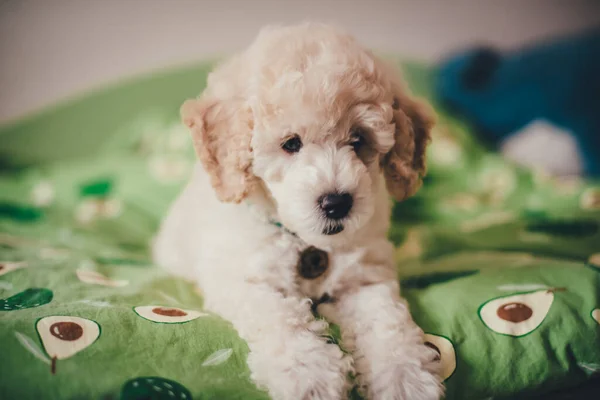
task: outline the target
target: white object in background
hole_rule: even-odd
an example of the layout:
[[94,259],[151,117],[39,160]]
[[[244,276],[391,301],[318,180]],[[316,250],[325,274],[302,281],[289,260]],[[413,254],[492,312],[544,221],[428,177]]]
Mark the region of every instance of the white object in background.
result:
[[521,165],[539,170],[555,176],[577,176],[582,174],[582,162],[577,143],[571,133],[545,120],[535,120],[506,139],[501,145],[501,152],[507,158]]

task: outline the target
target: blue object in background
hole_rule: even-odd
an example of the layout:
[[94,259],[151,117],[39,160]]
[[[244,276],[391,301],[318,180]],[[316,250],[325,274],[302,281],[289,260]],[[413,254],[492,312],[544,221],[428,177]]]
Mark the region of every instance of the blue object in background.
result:
[[542,119],[573,133],[579,146],[583,161],[584,174],[600,178],[600,28],[577,36],[543,44],[510,53],[503,53],[491,48],[477,48],[451,58],[439,67],[435,87],[435,94],[441,102],[467,119],[486,138],[498,143],[534,120]]

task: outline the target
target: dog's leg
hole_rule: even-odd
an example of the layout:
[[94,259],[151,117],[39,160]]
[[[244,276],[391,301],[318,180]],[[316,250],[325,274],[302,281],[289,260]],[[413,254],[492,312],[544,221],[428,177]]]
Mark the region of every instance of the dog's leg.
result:
[[322,336],[328,323],[315,319],[312,313],[310,300],[291,296],[286,297],[270,285],[263,283],[245,283],[228,284],[226,289],[222,288],[206,293],[206,308],[216,312],[232,322],[242,338],[247,341],[250,349],[248,362],[254,381],[260,386],[267,389],[274,399],[325,400],[335,400],[347,398],[348,383],[347,376],[351,369],[352,360],[333,344],[328,344]]
[[422,331],[412,320],[407,305],[400,299],[398,283],[394,281],[361,287],[356,291],[341,296],[335,303],[322,305],[318,310],[341,326],[343,345],[353,353],[358,383],[371,400],[437,400],[443,395],[443,388],[437,375],[439,366],[435,359],[437,354],[424,344]]

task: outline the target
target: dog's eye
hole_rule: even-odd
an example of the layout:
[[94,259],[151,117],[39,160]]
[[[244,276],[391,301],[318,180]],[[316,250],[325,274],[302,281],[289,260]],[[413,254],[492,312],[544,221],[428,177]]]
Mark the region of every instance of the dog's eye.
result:
[[354,151],[358,153],[359,151],[365,143],[365,139],[366,133],[363,128],[358,127],[354,127],[351,132],[351,136],[350,145],[353,147]]
[[283,150],[287,152],[288,153],[295,153],[299,151],[302,147],[302,142],[299,136],[298,135],[294,135],[286,140],[287,141],[283,142],[281,146]]

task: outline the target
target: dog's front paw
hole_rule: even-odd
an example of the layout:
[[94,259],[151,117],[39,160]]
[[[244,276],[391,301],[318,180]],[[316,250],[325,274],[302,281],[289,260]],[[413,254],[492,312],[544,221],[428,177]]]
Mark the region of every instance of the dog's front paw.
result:
[[438,400],[443,396],[444,388],[441,382],[439,355],[432,349],[424,345],[416,345],[412,344],[410,349],[399,348],[383,360],[375,361],[376,368],[372,372],[368,390],[369,398],[373,400]]
[[277,400],[337,400],[346,399],[349,386],[347,377],[352,368],[352,362],[351,357],[346,355],[334,344],[328,344],[321,338],[306,332],[286,341],[284,346],[278,347],[258,347],[251,352],[248,358],[248,363],[252,373],[252,378],[261,386],[267,389],[272,397]]

